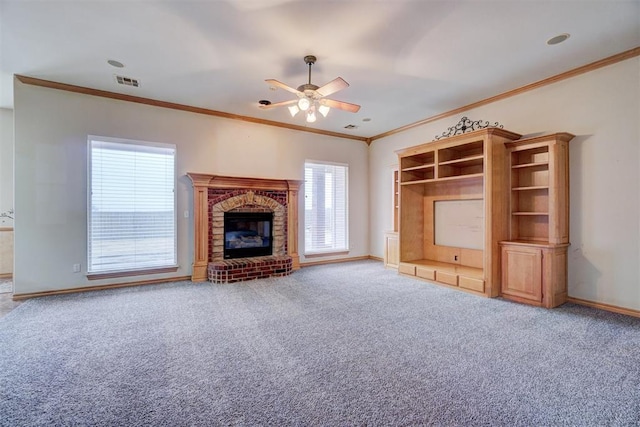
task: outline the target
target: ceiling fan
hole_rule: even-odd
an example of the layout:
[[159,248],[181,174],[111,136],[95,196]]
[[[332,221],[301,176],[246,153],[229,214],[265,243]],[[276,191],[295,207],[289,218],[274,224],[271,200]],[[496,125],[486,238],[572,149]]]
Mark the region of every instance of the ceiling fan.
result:
[[316,111],[326,117],[331,108],[335,108],[355,113],[360,109],[359,105],[348,103],[327,98],[325,97],[350,86],[345,80],[339,77],[321,87],[311,83],[311,67],[316,62],[317,58],[311,54],[304,57],[305,62],[309,67],[309,76],[308,83],[299,86],[295,89],[274,79],[270,79],[264,80],[274,87],[281,88],[297,95],[298,99],[274,103],[267,103],[260,102],[260,107],[264,109],[269,109],[282,106],[288,106],[290,112],[293,117],[302,110],[306,115],[306,121],[311,123],[316,121]]

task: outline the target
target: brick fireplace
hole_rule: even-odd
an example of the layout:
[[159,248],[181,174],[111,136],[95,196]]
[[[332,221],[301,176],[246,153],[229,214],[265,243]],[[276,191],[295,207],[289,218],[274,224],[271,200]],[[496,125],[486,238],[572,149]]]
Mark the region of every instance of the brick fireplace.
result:
[[[194,259],[192,275],[192,281],[200,281],[209,280],[216,283],[226,283],[264,277],[286,275],[299,268],[298,239],[298,192],[302,181],[231,177],[203,174],[187,173],[194,186]],[[272,255],[224,260],[224,217],[226,212],[268,212],[273,214]]]

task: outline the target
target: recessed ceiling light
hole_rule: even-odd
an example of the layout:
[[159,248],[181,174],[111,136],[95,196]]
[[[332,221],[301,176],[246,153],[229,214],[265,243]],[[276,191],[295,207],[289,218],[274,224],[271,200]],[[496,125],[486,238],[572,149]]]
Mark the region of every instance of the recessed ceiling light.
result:
[[547,42],[548,45],[555,45],[563,42],[569,38],[571,34],[565,33],[552,37]]
[[108,64],[114,67],[119,68],[124,68],[124,64],[118,61],[110,59],[110,60],[107,61]]
[[261,105],[266,106],[271,105],[271,101],[267,100],[262,99],[264,100],[260,100],[257,102]]

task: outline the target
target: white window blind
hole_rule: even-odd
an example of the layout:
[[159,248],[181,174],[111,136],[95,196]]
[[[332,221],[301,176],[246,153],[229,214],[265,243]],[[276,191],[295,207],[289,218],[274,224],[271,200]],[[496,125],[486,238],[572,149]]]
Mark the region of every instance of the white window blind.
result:
[[344,251],[348,250],[348,211],[347,206],[348,166],[344,165],[312,162],[305,162],[305,183],[304,187],[305,199],[305,254]]
[[149,269],[176,266],[175,168],[175,145],[155,144],[90,137],[89,169],[88,258],[88,272],[93,273],[102,273]]

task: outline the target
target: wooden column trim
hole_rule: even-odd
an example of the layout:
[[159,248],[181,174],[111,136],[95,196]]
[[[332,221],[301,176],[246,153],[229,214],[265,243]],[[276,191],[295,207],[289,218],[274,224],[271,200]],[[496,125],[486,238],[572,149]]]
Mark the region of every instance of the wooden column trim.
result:
[[208,191],[207,187],[194,181],[194,205],[193,209],[194,225],[194,262],[192,266],[192,282],[207,281],[208,252],[209,238],[208,207]]
[[289,186],[287,198],[287,207],[288,211],[287,218],[288,223],[287,224],[287,243],[288,253],[293,259],[293,270],[298,270],[300,267],[300,258],[298,248],[298,227],[299,223],[298,218],[298,195],[301,182],[299,181],[287,181]]

